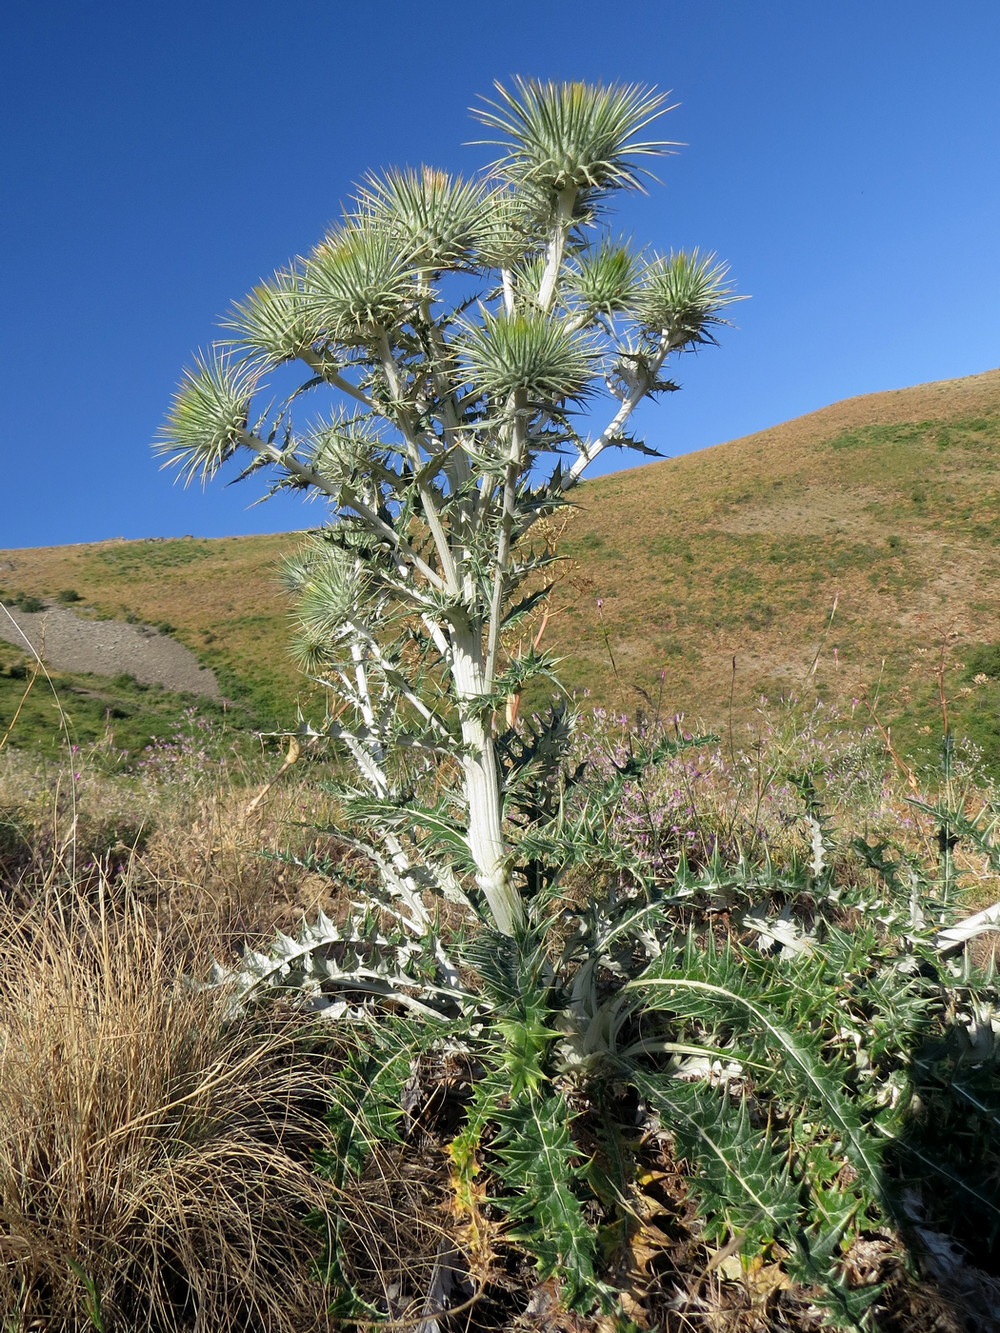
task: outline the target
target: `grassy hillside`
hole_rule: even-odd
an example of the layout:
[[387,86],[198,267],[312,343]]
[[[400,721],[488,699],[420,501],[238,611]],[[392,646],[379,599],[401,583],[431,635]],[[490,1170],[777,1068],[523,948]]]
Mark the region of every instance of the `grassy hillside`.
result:
[[[746,438],[588,482],[559,526],[565,555],[545,644],[564,657],[562,675],[570,689],[631,710],[656,708],[720,727],[749,716],[759,696],[815,696],[848,706],[867,697],[909,752],[931,744],[938,731],[937,672],[941,663],[956,726],[972,734],[1000,763],[1000,604],[995,593],[1000,569],[1000,370],[966,378],[851,399]],[[290,535],[228,539],[111,542],[0,553],[0,588],[39,597],[75,590],[91,614],[133,617],[166,626],[219,674],[223,689],[267,722],[287,718],[309,695],[286,654],[286,607],[275,580],[275,566],[298,538]]]
[[561,541],[567,561],[548,644],[563,654],[566,684],[630,708],[655,706],[662,693],[661,708],[720,726],[747,716],[759,696],[814,695],[849,707],[867,696],[910,752],[939,732],[936,673],[942,661],[955,721],[1000,759],[1000,646],[1000,371],[852,399],[751,436],[584,484]]
[[144,684],[125,674],[112,678],[83,673],[50,671],[48,682],[43,675],[34,673],[18,651],[0,642],[0,743],[9,730],[12,744],[54,757],[64,754],[67,743],[102,755],[105,765],[111,768],[145,750],[155,738],[172,741],[185,709],[194,709],[202,716],[247,727],[257,720],[241,707],[230,708],[215,700]]
[[[192,649],[203,663],[215,671],[223,691],[264,725],[292,719],[297,701],[308,702],[312,697],[309,687],[289,661],[286,648],[286,605],[276,580],[276,565],[299,541],[295,534],[208,540],[194,539],[119,541],[0,552],[0,588],[7,597],[19,593],[45,598],[75,592],[72,609],[82,615],[124,618],[160,627]],[[0,662],[7,657],[16,666],[20,658],[15,649],[0,644]]]

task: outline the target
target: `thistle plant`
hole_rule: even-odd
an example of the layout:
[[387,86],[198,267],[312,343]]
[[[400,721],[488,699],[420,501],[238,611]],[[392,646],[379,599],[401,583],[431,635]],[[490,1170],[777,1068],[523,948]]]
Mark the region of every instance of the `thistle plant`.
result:
[[[852,1280],[845,1260],[864,1233],[887,1224],[927,1173],[993,1229],[1000,1206],[969,1170],[955,1171],[914,1124],[934,1097],[999,1122],[982,1086],[997,1067],[995,986],[943,968],[939,940],[959,873],[952,859],[931,874],[861,839],[840,839],[808,771],[787,779],[783,800],[798,796],[802,849],[776,858],[765,836],[744,856],[737,836],[717,838],[689,858],[680,835],[664,856],[662,818],[646,831],[660,767],[678,774],[692,738],[636,736],[601,762],[572,762],[567,709],[518,722],[516,702],[529,679],[556,671],[531,620],[543,609],[555,553],[545,533],[589,465],[610,447],[652,452],[631,433],[637,406],[677,387],[669,375],[676,356],[712,341],[735,297],[722,264],[697,252],[646,252],[614,237],[606,224],[613,196],[643,187],[646,164],[671,148],[649,128],[669,107],[649,88],[517,81],[475,112],[498,156],[471,181],[424,167],[369,176],[321,244],[234,306],[227,341],[196,361],[175,398],[161,446],[187,480],[210,477],[238,457],[248,475],[325,500],[331,517],[284,570],[297,602],[297,659],[330,693],[329,715],[300,731],[339,744],[354,776],[339,792],[347,819],[332,832],[367,854],[379,877],[354,881],[358,901],[347,921],[323,918],[214,976],[238,1008],[276,986],[304,993],[312,1010],[341,1021],[347,1055],[333,1086],[335,1147],[324,1167],[342,1191],[374,1164],[384,1194],[381,1152],[400,1150],[449,1077],[459,1090],[445,1138],[456,1238],[439,1248],[415,1304],[423,1329],[489,1279],[491,1238],[529,1250],[540,1282],[556,1279],[567,1306],[620,1313],[613,1278],[644,1245],[637,1191],[649,1173],[643,1145],[671,1140],[674,1157],[686,1161],[708,1243],[780,1259],[788,1278],[823,1290],[828,1321],[848,1329],[872,1327],[882,1297],[877,1282]],[[349,1218],[334,1224],[328,1271],[345,1319],[405,1321],[412,1312],[396,1274],[379,1289],[353,1276]],[[949,853],[953,836],[993,848],[993,835],[955,811],[931,808]],[[435,907],[445,896],[479,919],[470,939],[441,939]],[[586,902],[559,898],[572,868],[588,873]],[[856,875],[838,869],[852,844]]]
[[[516,874],[505,813],[514,782],[506,701],[553,665],[536,644],[518,649],[515,638],[546,598],[545,571],[557,557],[537,525],[561,508],[587,468],[609,447],[651,452],[630,430],[639,403],[678,388],[667,372],[677,355],[711,342],[735,296],[722,263],[697,251],[645,251],[613,236],[606,220],[615,195],[644,188],[645,164],[672,148],[649,128],[669,109],[665,96],[645,87],[517,80],[473,112],[499,155],[470,180],[429,168],[394,169],[366,178],[321,244],[238,302],[225,325],[232,337],[195,361],[176,395],[160,445],[186,481],[209,478],[239,455],[246,476],[267,472],[274,490],[297,489],[327,502],[331,520],[284,569],[298,606],[297,659],[335,700],[328,717],[307,729],[340,743],[352,762],[355,780],[347,794],[351,815],[366,824],[386,898],[419,935],[429,930],[435,894],[460,899],[501,935],[514,936],[525,923],[525,883]],[[291,393],[274,398],[292,366],[303,376]],[[552,717],[553,744],[564,723]]]

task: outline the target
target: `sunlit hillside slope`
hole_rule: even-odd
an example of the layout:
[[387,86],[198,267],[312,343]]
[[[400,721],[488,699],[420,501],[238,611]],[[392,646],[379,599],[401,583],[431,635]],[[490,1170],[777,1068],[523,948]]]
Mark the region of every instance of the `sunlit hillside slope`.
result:
[[568,558],[548,645],[563,654],[566,684],[632,708],[644,703],[719,726],[747,716],[758,697],[793,693],[847,703],[869,697],[886,724],[895,724],[913,745],[924,727],[938,728],[931,704],[943,651],[946,689],[958,721],[984,741],[996,733],[1000,665],[1000,369],[975,376],[849,399],[751,436],[586,483],[560,542]]
[[[745,438],[586,482],[553,528],[564,556],[543,644],[563,658],[562,677],[573,692],[626,708],[652,710],[721,728],[749,718],[759,697],[815,696],[866,712],[865,698],[910,748],[937,731],[937,670],[942,661],[952,718],[1000,757],[1000,369],[979,375],[850,399]],[[47,599],[71,589],[86,615],[126,616],[166,627],[218,673],[224,691],[244,701],[257,718],[283,720],[310,697],[285,651],[287,611],[274,571],[299,538],[284,536],[103,542],[79,546],[0,551],[0,586],[8,602],[17,592]],[[0,644],[0,670],[18,666],[16,649]]]

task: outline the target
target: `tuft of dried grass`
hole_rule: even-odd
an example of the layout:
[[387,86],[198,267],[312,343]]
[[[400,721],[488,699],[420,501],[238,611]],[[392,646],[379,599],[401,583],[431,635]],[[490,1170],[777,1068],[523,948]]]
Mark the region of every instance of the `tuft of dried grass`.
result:
[[332,910],[334,886],[297,865],[265,855],[264,848],[300,856],[329,847],[321,845],[307,823],[330,818],[296,782],[271,794],[266,804],[248,813],[248,788],[212,790],[184,818],[170,810],[162,811],[133,866],[135,882],[150,900],[156,900],[161,921],[190,935],[209,933],[230,952],[248,941],[271,938],[274,928],[295,929],[303,916],[315,916],[317,909]]
[[88,751],[71,755],[73,768],[8,748],[0,750],[0,891],[6,899],[29,903],[48,894],[85,893],[95,898],[102,877],[154,907],[160,928],[172,936],[181,935],[206,956],[228,960],[245,945],[271,939],[274,928],[295,929],[303,917],[336,910],[337,890],[330,880],[293,863],[262,854],[268,847],[306,858],[315,851],[327,856],[334,848],[311,827],[334,822],[329,799],[314,790],[314,774],[295,771],[273,784],[275,763],[204,765],[196,754],[163,766],[163,772],[106,772]]
[[44,1327],[50,1333],[100,1330],[289,1333],[323,1328],[326,1294],[309,1273],[324,1239],[306,1221],[308,1212],[329,1202],[310,1162],[324,1135],[325,1060],[291,1020],[231,1017],[219,996],[180,983],[176,950],[135,903],[112,911],[61,894],[19,914],[0,907],[0,1315],[10,1328]]

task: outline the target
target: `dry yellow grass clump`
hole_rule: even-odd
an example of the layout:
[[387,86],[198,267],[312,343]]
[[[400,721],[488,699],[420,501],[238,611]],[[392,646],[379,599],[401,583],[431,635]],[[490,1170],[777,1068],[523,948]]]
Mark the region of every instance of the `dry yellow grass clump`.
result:
[[324,1065],[290,1023],[229,1019],[218,995],[181,984],[177,956],[138,906],[95,910],[64,895],[25,912],[0,912],[2,951],[0,1027],[0,1308],[5,1328],[179,1330],[215,1333],[234,1328],[285,1331],[319,1327],[324,1293],[310,1280],[309,1265],[323,1238],[304,1221],[307,1209],[324,1205],[323,1189],[310,1167],[311,1152],[323,1139]]

